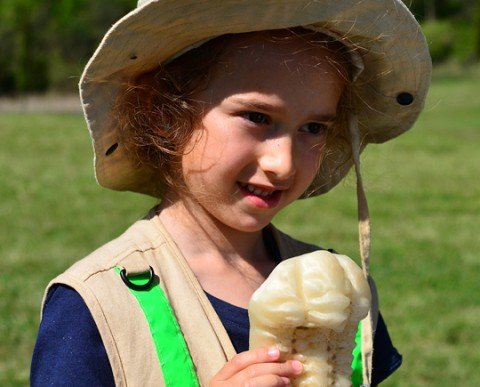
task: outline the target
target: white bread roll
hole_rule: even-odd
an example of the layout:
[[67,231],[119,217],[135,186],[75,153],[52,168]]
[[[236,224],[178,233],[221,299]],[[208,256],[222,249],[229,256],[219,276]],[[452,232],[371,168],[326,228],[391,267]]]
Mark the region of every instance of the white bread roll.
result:
[[350,386],[352,354],[359,321],[366,316],[370,308],[371,296],[369,285],[362,272],[355,262],[346,256],[321,250],[282,261],[253,295],[249,305],[250,331],[250,348],[277,346],[282,353],[281,360],[298,358],[304,365],[304,372],[292,381],[292,385],[301,387]]

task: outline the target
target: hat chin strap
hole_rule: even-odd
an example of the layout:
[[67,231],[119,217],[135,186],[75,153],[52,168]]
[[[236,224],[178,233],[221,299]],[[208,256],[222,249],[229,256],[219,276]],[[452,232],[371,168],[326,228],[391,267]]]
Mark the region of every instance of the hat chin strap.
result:
[[360,169],[360,142],[358,124],[358,119],[355,113],[350,113],[348,120],[348,125],[352,150],[352,155],[354,163],[356,176],[358,212],[359,230],[359,241],[362,269],[365,276],[369,283],[372,290],[372,307],[367,316],[362,322],[362,358],[363,380],[364,385],[371,386],[372,363],[373,353],[373,338],[374,322],[373,320],[376,307],[374,298],[376,293],[373,282],[370,277],[369,272],[370,251],[371,241],[371,232],[369,210]]

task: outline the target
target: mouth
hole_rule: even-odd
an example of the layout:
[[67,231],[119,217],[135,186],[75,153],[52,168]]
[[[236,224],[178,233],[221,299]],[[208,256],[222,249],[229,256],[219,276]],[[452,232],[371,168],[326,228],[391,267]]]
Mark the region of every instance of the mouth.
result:
[[282,190],[272,188],[264,187],[260,187],[255,185],[244,183],[238,183],[240,190],[247,199],[256,206],[262,208],[273,208],[277,206],[280,200],[282,194]]

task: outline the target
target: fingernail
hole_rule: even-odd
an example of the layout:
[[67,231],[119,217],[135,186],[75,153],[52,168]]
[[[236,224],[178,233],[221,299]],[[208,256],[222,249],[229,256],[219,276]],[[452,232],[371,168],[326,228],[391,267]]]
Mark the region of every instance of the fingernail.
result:
[[277,358],[279,355],[279,349],[275,347],[273,347],[268,350],[268,356],[272,358]]
[[283,381],[285,386],[290,386],[290,379],[286,377],[282,377],[282,381]]
[[303,364],[300,362],[296,360],[293,360],[292,363],[292,367],[294,371],[296,374],[300,374],[303,370]]

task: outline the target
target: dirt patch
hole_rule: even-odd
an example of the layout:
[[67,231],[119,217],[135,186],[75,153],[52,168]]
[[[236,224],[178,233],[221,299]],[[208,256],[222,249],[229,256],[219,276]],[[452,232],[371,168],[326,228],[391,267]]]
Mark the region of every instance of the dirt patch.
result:
[[0,113],[51,113],[62,113],[81,114],[82,112],[80,101],[77,95],[71,94],[73,95],[32,95],[12,98],[0,97]]

